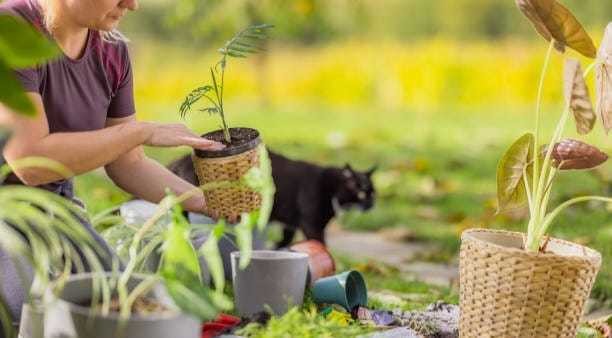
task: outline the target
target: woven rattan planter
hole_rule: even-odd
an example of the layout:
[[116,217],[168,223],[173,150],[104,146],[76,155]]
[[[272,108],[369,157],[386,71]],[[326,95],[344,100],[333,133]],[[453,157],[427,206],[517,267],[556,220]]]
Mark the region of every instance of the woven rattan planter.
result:
[[550,239],[546,253],[527,253],[522,249],[523,235],[519,233],[478,229],[474,229],[463,232],[460,253],[460,303],[461,307],[460,337],[555,337],[575,337],[577,328],[582,316],[584,304],[590,292],[601,263],[601,255],[596,251],[564,240]]
[[[208,151],[196,150],[193,155],[194,167],[200,184],[222,181],[234,181],[240,179],[250,168],[259,165],[258,146],[262,143],[257,130],[246,128],[231,128],[230,132],[234,138],[234,132],[241,131],[249,137],[240,144],[218,151]],[[203,192],[207,202],[207,212],[215,218],[222,218],[230,220],[237,220],[242,213],[249,212],[259,208],[261,203],[261,198],[259,194],[245,187],[226,187]],[[219,130],[202,136],[205,138],[218,140]]]

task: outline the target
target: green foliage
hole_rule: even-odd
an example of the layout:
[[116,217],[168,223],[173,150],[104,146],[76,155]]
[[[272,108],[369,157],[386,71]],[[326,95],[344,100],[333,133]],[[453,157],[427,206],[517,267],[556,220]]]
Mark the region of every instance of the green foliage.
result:
[[23,89],[19,83],[15,78],[12,69],[16,69],[35,66],[58,55],[58,48],[50,41],[38,33],[32,26],[21,20],[13,16],[5,15],[0,15],[0,101],[16,112],[28,115],[34,115],[35,111],[34,107],[27,96],[23,93]]
[[213,228],[209,235],[209,237],[199,250],[202,256],[206,261],[209,270],[217,292],[223,293],[225,285],[225,276],[223,268],[223,262],[218,247],[218,242],[223,236],[226,229],[225,221],[220,220]]
[[[200,267],[197,253],[192,245],[190,237],[190,226],[182,214],[182,209],[179,205],[175,205],[172,210],[172,221],[165,232],[166,239],[164,240],[162,262],[159,273],[163,278],[168,291],[180,308],[203,319],[213,319],[219,309],[226,310],[231,308],[231,302],[222,294],[212,295],[211,290],[202,284]],[[213,276],[217,278],[219,268],[223,277],[223,269],[217,245],[217,239],[223,232],[222,223],[219,228],[217,226],[201,250],[203,254],[207,254],[206,258]]]
[[[524,244],[527,251],[535,252],[546,250],[541,245],[548,229],[555,218],[562,210],[578,202],[595,201],[612,202],[612,198],[595,196],[581,196],[565,202],[552,211],[548,211],[551,190],[558,171],[566,169],[591,169],[603,162],[592,160],[599,155],[604,161],[608,158],[596,148],[579,142],[572,142],[560,147],[565,126],[570,114],[579,100],[581,107],[592,107],[584,79],[596,64],[589,66],[583,75],[576,74],[581,68],[576,60],[566,60],[566,74],[564,86],[566,90],[565,108],[559,119],[548,146],[544,146],[546,150],[544,158],[540,158],[540,150],[543,146],[540,142],[541,101],[544,81],[553,48],[563,51],[568,46],[588,57],[596,57],[596,50],[591,38],[571,12],[555,0],[515,0],[519,8],[532,22],[538,32],[549,41],[549,45],[539,82],[535,118],[534,134],[527,134],[514,143],[505,154],[498,167],[498,209],[502,210],[527,200],[530,218],[528,223],[526,240]],[[585,127],[586,123],[593,124],[578,115],[576,122],[578,130],[583,133],[587,133],[592,129],[592,125]],[[564,168],[564,159],[569,156],[569,160],[581,162],[579,167]],[[554,163],[553,158],[562,163]],[[528,167],[533,164],[533,171]]]
[[191,110],[193,105],[202,98],[206,98],[211,105],[198,110],[211,114],[219,114],[221,119],[225,142],[231,144],[231,138],[228,125],[225,116],[224,104],[223,100],[225,71],[227,63],[227,57],[234,57],[243,58],[250,54],[256,53],[262,51],[261,45],[267,38],[267,33],[273,26],[266,24],[259,24],[250,26],[240,31],[221,48],[217,51],[223,56],[215,66],[210,68],[210,72],[212,81],[212,85],[206,85],[197,88],[187,95],[179,110],[181,117],[185,117],[186,113]]
[[[68,277],[73,269],[82,273],[87,265],[94,272],[102,272],[102,266],[98,257],[109,259],[103,252],[97,243],[84,228],[81,222],[87,219],[86,212],[71,201],[51,192],[31,187],[8,185],[0,188],[0,247],[11,256],[21,260],[15,264],[20,264],[25,260],[31,264],[33,272],[34,282],[28,296],[31,305],[35,306],[46,303],[45,291],[53,284],[55,292],[61,289],[63,280]],[[8,314],[4,300],[0,298],[0,320],[6,337],[13,337],[11,320]],[[51,160],[28,162],[26,158],[19,165],[26,163],[51,170],[62,167],[57,163],[51,163]],[[10,172],[10,168],[6,165],[0,168],[0,183],[4,180],[5,176]],[[106,288],[105,284],[99,287]]]
[[239,335],[256,338],[283,338],[287,337],[322,338],[344,337],[356,337],[373,331],[372,327],[361,326],[357,324],[347,325],[324,318],[317,310],[316,306],[313,305],[307,308],[301,309],[294,307],[281,317],[273,317],[266,326],[255,323],[248,324],[246,327],[238,331]]
[[524,206],[526,199],[527,184],[531,179],[527,172],[527,168],[533,160],[533,149],[534,137],[532,133],[527,133],[518,139],[506,152],[503,156],[498,165],[497,174],[498,198],[498,211],[503,211]]
[[[252,249],[252,233],[259,222],[266,224],[270,213],[262,209],[242,216],[240,224],[233,227],[227,226],[224,220],[219,220],[214,226],[190,225],[184,217],[179,205],[200,190],[204,191],[224,186],[245,186],[260,192],[263,201],[273,201],[274,188],[271,174],[270,161],[264,147],[259,147],[260,165],[252,169],[240,179],[236,181],[223,181],[206,184],[177,196],[170,194],[161,201],[154,215],[142,225],[127,224],[111,215],[112,210],[108,210],[94,217],[97,225],[104,223],[107,229],[103,234],[122,256],[128,260],[117,286],[122,315],[125,320],[131,313],[130,308],[135,297],[135,290],[128,294],[127,283],[134,272],[155,273],[161,276],[170,294],[180,309],[203,319],[211,319],[221,310],[229,310],[233,305],[224,293],[225,283],[223,265],[218,246],[219,240],[226,234],[235,234],[238,247],[242,254],[240,263],[243,268],[249,263]],[[216,293],[202,282],[198,256],[205,260],[216,289]],[[162,251],[161,266],[152,270],[146,263],[161,245]],[[208,239],[198,248],[194,248],[191,241],[195,234],[201,234],[202,229],[208,233]],[[117,224],[109,226],[114,220]]]
[[[216,43],[239,28],[258,22],[271,22],[279,29],[274,39],[301,45],[328,42],[345,39],[360,39],[364,37],[375,39],[387,38],[409,42],[441,37],[456,40],[473,40],[484,39],[496,41],[508,37],[530,37],[533,30],[527,22],[521,19],[513,1],[464,0],[410,1],[401,0],[369,1],[337,0],[332,1],[316,0],[184,0],[175,1],[160,0],[149,2],[126,20],[123,30],[169,41],[186,41],[188,45],[196,42]],[[562,0],[563,4],[574,9],[577,17],[581,19],[587,28],[605,25],[610,19],[609,15],[612,11],[612,3],[607,1],[591,2],[580,0]]]

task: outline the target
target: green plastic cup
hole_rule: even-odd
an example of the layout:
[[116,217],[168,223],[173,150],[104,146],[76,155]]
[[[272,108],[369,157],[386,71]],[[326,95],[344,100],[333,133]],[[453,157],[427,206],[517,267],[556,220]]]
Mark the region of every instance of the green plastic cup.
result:
[[333,276],[322,278],[316,281],[312,288],[312,293],[315,303],[320,304],[337,304],[342,306],[349,312],[357,306],[367,306],[367,290],[365,282],[361,274],[357,271],[351,270]]

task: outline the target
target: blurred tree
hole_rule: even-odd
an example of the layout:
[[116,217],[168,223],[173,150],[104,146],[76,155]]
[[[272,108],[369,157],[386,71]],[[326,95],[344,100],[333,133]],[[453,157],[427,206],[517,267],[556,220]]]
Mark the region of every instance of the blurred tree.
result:
[[[497,39],[509,36],[524,36],[532,39],[531,26],[520,14],[512,0],[291,0],[151,0],[142,6],[141,10],[130,17],[126,26],[128,31],[142,32],[165,39],[203,42],[220,41],[226,39],[233,32],[252,23],[254,18],[276,25],[275,39],[303,44],[317,43],[339,38],[367,36],[377,38],[389,38],[411,40],[440,36],[452,39]],[[587,27],[602,27],[612,19],[612,1],[560,0],[570,8]]]

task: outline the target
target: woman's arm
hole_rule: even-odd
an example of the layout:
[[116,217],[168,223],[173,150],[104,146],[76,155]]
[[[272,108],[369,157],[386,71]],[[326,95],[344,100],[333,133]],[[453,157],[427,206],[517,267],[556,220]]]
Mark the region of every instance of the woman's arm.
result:
[[[79,132],[49,133],[48,123],[40,95],[35,93],[27,93],[37,108],[37,117],[31,118],[19,116],[0,104],[0,124],[7,125],[12,129],[13,135],[2,153],[9,164],[16,159],[32,156],[40,156],[50,158],[63,164],[75,174],[80,174],[107,165],[142,144],[154,146],[176,146],[185,145],[202,149],[218,149],[223,145],[200,138],[187,129],[184,125],[169,125],[140,122],[134,120],[94,131]],[[57,173],[41,168],[25,168],[14,171],[16,175],[27,185],[39,185],[55,181],[63,178]]]
[[[166,187],[178,195],[184,192],[194,189],[196,187],[177,176],[157,162],[148,158],[145,154],[141,146],[139,146],[120,156],[113,162],[105,166],[106,173],[120,188],[140,198],[156,203],[160,201],[165,195]],[[197,212],[202,213],[205,209],[205,202],[203,194],[200,191],[196,196],[184,202],[183,207],[188,211]],[[107,126],[112,127],[135,122],[134,116],[125,118],[107,119]]]

